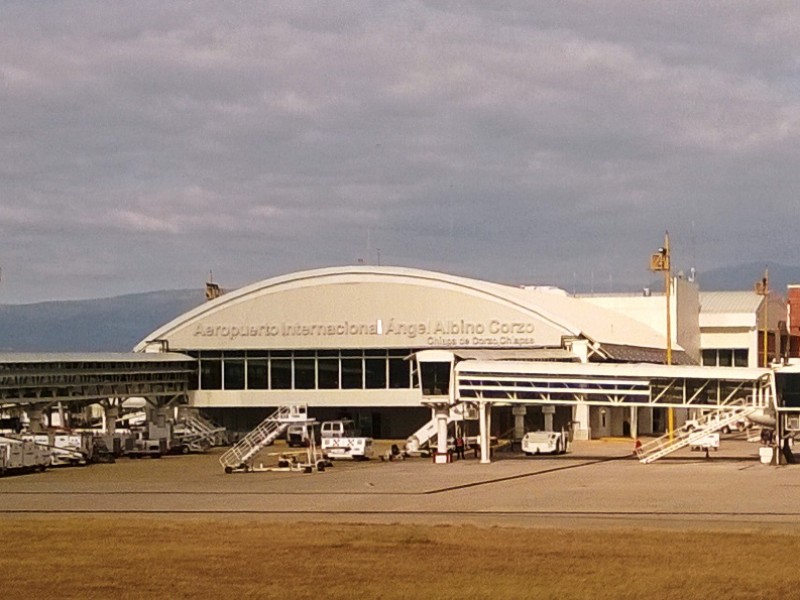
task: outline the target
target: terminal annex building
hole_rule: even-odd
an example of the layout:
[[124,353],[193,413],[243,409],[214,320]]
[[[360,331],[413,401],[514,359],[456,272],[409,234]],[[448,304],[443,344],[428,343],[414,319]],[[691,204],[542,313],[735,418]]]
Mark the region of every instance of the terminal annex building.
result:
[[[311,416],[320,419],[351,417],[366,435],[378,438],[405,438],[431,418],[431,409],[422,405],[414,355],[421,350],[446,349],[463,359],[565,362],[665,363],[665,297],[636,297],[637,308],[621,299],[617,310],[610,309],[608,301],[575,297],[555,288],[515,287],[417,269],[393,267],[353,266],[304,271],[268,279],[223,295],[171,321],[137,344],[136,352],[176,352],[196,358],[199,366],[189,385],[188,402],[234,433],[249,431],[278,406],[305,404]],[[644,407],[558,406],[548,411],[556,428],[571,427],[576,439],[628,435],[633,422],[639,435],[663,432],[666,426],[665,409]],[[695,285],[676,278],[671,308],[673,316],[672,364],[695,365],[701,362],[698,291]],[[497,436],[512,429],[521,409],[498,402],[493,407],[492,433]],[[524,413],[526,429],[541,429],[544,422],[543,406],[530,406]],[[650,317],[635,319],[637,311]]]

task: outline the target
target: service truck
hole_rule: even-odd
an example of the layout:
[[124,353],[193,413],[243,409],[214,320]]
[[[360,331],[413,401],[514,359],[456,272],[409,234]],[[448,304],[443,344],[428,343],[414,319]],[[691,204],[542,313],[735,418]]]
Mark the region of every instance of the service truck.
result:
[[365,460],[373,457],[373,438],[360,436],[356,430],[352,421],[347,419],[323,422],[320,429],[321,437],[321,448],[324,456],[330,459],[342,459]]

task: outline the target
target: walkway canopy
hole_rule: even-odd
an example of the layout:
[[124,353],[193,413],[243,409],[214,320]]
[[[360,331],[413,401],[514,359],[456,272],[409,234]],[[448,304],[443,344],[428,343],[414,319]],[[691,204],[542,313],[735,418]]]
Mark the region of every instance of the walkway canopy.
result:
[[124,399],[132,397],[143,397],[157,405],[185,401],[191,374],[196,371],[195,360],[191,357],[174,353],[0,353],[0,408],[36,406],[42,408],[59,402],[83,406],[111,399]]

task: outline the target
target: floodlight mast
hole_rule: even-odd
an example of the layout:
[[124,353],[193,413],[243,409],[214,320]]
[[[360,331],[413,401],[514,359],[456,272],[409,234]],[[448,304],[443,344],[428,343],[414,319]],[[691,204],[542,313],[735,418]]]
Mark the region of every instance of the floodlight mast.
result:
[[[664,273],[666,305],[666,365],[672,365],[671,324],[671,264],[669,238],[668,231],[665,231],[664,246],[659,248],[657,252],[651,255],[650,264],[650,270]],[[672,407],[668,408],[668,430],[670,442],[672,441],[674,433],[674,415]]]
[[763,366],[765,368],[769,366],[768,351],[768,341],[769,331],[768,318],[769,284],[768,268],[765,267],[764,277],[760,281],[756,283],[756,293],[763,296],[762,305],[763,303]]

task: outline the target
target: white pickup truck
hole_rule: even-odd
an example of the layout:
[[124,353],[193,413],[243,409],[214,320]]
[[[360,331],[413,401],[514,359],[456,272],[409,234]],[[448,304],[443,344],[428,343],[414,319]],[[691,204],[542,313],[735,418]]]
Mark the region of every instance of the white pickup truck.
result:
[[373,456],[373,438],[359,436],[351,420],[324,421],[320,427],[321,441],[321,448],[324,456],[331,460],[338,459],[366,460]]

